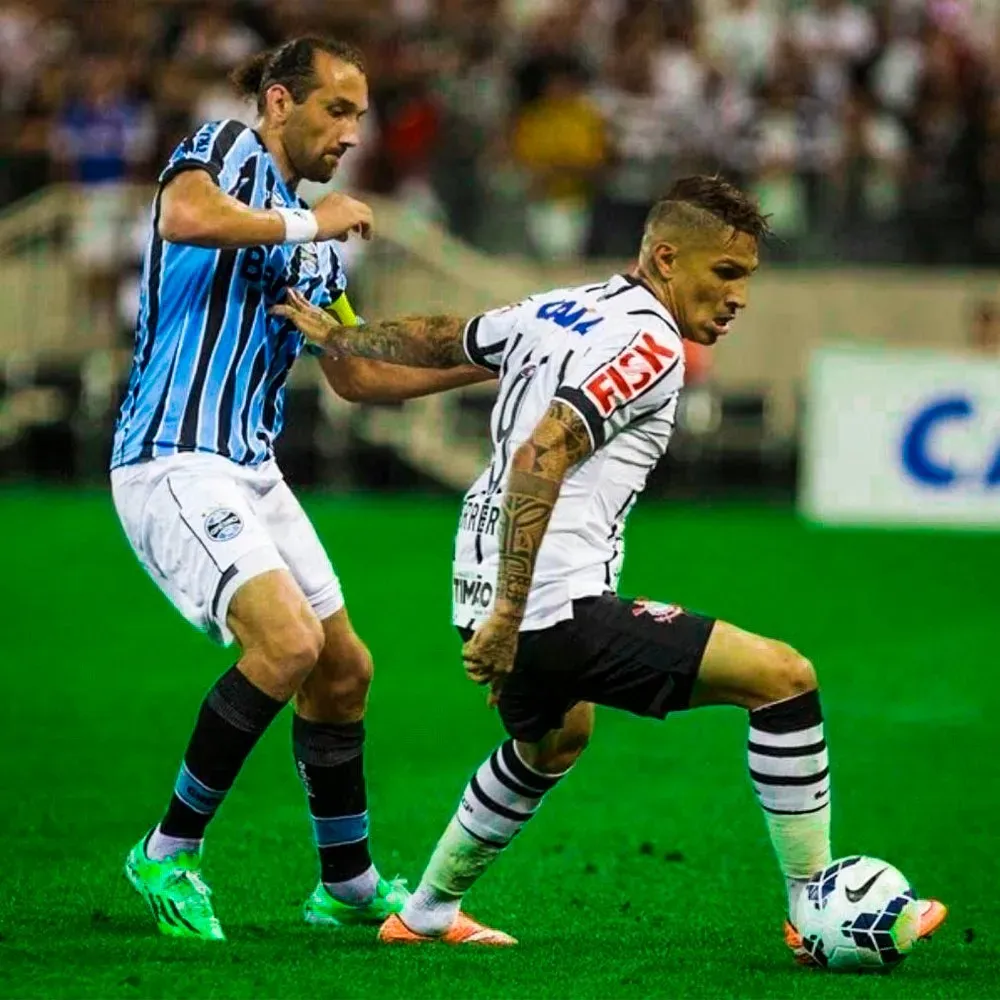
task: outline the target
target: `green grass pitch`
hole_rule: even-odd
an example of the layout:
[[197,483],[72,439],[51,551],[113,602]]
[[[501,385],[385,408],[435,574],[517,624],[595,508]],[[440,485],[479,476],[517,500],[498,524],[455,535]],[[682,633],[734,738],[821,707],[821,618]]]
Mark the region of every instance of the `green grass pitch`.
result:
[[[816,662],[823,684],[833,769],[835,853],[864,852],[892,860],[924,891],[948,902],[952,915],[942,932],[893,975],[861,980],[796,969],[785,952],[780,935],[783,892],[744,769],[745,720],[736,710],[714,709],[655,723],[601,712],[592,749],[468,901],[471,912],[521,937],[513,952],[379,949],[370,931],[328,932],[302,925],[298,910],[316,875],[303,796],[291,764],[287,715],[267,734],[210,831],[205,866],[230,943],[215,948],[160,938],[120,871],[124,853],[163,808],[199,700],[232,658],[192,630],[171,609],[133,561],[105,495],[6,491],[0,498],[4,526],[0,728],[0,996],[39,997],[984,997],[1000,992],[1000,917],[998,907],[1000,661],[998,654],[1000,535],[818,530],[786,511],[743,506],[640,506],[630,527],[624,590],[687,604],[793,643]],[[341,574],[356,626],[374,651],[377,669],[369,722],[368,766],[374,853],[383,873],[416,878],[468,775],[501,736],[481,691],[464,680],[448,618],[450,547],[456,501],[316,498],[306,502]]]

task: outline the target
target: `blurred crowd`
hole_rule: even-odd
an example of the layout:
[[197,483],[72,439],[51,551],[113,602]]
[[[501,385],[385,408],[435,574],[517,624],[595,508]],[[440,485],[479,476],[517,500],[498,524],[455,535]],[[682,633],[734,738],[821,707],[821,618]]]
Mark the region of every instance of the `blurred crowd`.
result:
[[346,158],[338,183],[398,196],[472,243],[494,252],[528,252],[547,259],[631,255],[648,205],[677,175],[694,170],[720,171],[755,190],[777,234],[771,253],[789,260],[981,264],[1000,259],[1000,0],[552,0],[0,0],[0,203],[7,204],[54,180],[76,180],[88,190],[82,252],[96,261],[115,252],[117,182],[151,179],[177,140],[206,119],[255,116],[229,89],[225,75],[244,57],[297,33],[328,32],[360,45],[369,63],[373,102],[362,149]]

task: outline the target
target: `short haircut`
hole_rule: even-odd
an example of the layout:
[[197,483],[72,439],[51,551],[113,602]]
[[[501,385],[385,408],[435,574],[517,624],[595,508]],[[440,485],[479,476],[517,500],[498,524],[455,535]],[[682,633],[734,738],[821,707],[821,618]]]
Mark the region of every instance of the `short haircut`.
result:
[[302,103],[318,85],[315,69],[316,52],[324,52],[357,68],[362,74],[366,72],[363,57],[360,51],[351,45],[333,38],[316,36],[303,36],[288,41],[276,48],[254,55],[231,74],[230,79],[241,96],[255,100],[259,111],[264,111],[266,91],[273,85],[280,84],[287,89],[296,103]]
[[732,228],[735,233],[745,233],[757,240],[765,239],[770,233],[767,217],[762,215],[756,202],[749,196],[719,176],[695,175],[678,179],[666,195],[655,203],[647,216],[643,238],[643,250],[647,250],[653,239],[670,230],[692,233],[716,234],[721,229]]

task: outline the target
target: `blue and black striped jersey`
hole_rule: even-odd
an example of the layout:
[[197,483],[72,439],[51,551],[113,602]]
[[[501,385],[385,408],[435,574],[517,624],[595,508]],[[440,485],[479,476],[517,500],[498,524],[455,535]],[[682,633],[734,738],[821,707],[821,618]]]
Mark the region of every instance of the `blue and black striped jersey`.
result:
[[[152,206],[152,229],[145,257],[132,372],[116,425],[111,468],[187,451],[216,453],[241,464],[255,465],[271,457],[274,440],[281,430],[284,387],[290,368],[307,343],[289,322],[268,315],[268,309],[293,286],[317,305],[327,306],[343,292],[347,280],[338,254],[332,242],[222,250],[170,243],[159,237],[160,192]],[[285,184],[276,165],[255,131],[237,120],[208,123],[179,145],[159,178],[160,188],[183,170],[206,170],[222,190],[253,208],[294,207],[303,204]]]

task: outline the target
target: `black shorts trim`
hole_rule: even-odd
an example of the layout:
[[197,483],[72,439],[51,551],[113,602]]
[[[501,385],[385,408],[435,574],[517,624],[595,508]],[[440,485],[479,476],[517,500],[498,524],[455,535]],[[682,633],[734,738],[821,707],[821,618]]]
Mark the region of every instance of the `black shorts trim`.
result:
[[[521,742],[538,742],[550,731],[562,727],[566,713],[578,702],[590,702],[648,717],[663,718],[670,712],[686,709],[715,620],[673,605],[619,598],[611,593],[573,601],[573,617],[546,629],[521,633],[514,668],[501,691],[498,709],[507,733]],[[521,773],[512,772],[517,781],[532,786]],[[473,634],[467,629],[458,629],[465,641]]]

